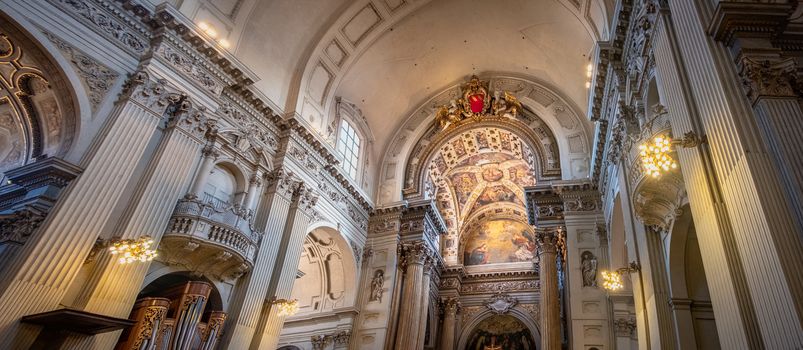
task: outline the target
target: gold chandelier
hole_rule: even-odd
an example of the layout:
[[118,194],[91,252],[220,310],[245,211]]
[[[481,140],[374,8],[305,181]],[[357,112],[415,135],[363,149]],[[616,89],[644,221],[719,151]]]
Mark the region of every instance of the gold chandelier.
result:
[[627,267],[620,268],[614,271],[601,271],[602,279],[603,279],[602,284],[603,288],[610,291],[616,291],[622,289],[624,286],[622,282],[622,274],[640,271],[640,265],[636,262],[630,262]]
[[113,241],[109,249],[111,255],[120,255],[118,261],[122,264],[128,264],[136,261],[145,262],[153,260],[157,255],[156,250],[150,249],[154,242],[149,236],[143,236],[138,239],[129,239]]
[[298,312],[299,308],[298,301],[295,299],[291,300],[285,299],[273,299],[272,304],[277,306],[279,311],[277,316],[290,316],[294,315]]
[[672,141],[669,137],[661,135],[654,138],[652,144],[643,144],[639,146],[642,166],[647,176],[658,177],[662,171],[668,171],[677,168],[677,164],[670,154]]
[[695,147],[707,141],[705,136],[699,137],[693,132],[687,132],[681,140],[672,140],[670,136],[662,135],[656,136],[651,143],[643,144],[639,146],[639,153],[643,170],[647,176],[657,178],[662,173],[672,169],[676,169],[678,165],[671,155],[672,150],[671,146],[676,145],[686,148]]

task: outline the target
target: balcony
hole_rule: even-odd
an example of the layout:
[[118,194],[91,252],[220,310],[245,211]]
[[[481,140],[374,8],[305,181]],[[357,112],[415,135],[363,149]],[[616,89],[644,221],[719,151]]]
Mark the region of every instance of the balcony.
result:
[[252,225],[252,211],[241,209],[206,194],[203,199],[185,198],[178,202],[159,246],[159,260],[171,265],[183,266],[191,271],[200,273],[220,279],[235,279],[252,268],[261,232],[255,231]]

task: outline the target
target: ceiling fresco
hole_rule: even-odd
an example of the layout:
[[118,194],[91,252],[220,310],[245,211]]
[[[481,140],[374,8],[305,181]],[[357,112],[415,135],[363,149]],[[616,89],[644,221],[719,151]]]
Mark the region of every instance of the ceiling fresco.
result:
[[[449,233],[445,246],[449,253],[467,252],[464,256],[470,255],[470,251],[479,247],[479,243],[485,236],[501,234],[505,238],[495,237],[493,252],[489,254],[492,258],[482,263],[496,263],[515,262],[520,260],[510,258],[518,249],[518,245],[511,243],[515,232],[520,236],[526,221],[524,214],[524,186],[533,186],[536,182],[531,164],[533,155],[529,148],[516,134],[500,128],[492,127],[484,127],[466,131],[453,137],[445,143],[433,157],[429,167],[429,174],[436,190],[435,195],[436,203],[447,225]],[[522,215],[506,216],[506,221],[497,220],[484,223],[480,226],[495,232],[483,233],[478,240],[466,239],[466,230],[483,231],[476,228],[478,224],[466,225],[471,222],[495,220],[493,213],[500,212],[503,207],[508,212],[520,213]],[[459,248],[457,242],[463,243]]]
[[470,232],[464,233],[467,235],[463,250],[463,265],[480,265],[502,263],[529,262],[534,260],[536,246],[532,229],[529,225],[518,220],[508,219],[486,221]]

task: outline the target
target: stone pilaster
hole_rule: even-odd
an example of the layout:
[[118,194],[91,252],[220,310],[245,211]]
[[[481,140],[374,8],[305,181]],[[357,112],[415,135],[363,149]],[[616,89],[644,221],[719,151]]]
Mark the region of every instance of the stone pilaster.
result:
[[422,288],[420,306],[421,304],[421,313],[418,320],[419,329],[417,334],[418,338],[416,349],[423,349],[426,344],[425,343],[426,328],[428,324],[431,282],[433,277],[432,277],[435,272],[435,261],[434,257],[427,260],[424,266]]
[[273,299],[289,299],[291,294],[303,249],[303,243],[308,232],[308,228],[312,218],[312,209],[317,202],[318,197],[311,188],[300,182],[295,190],[293,199],[287,217],[287,224],[278,245],[279,249],[272,277],[268,286],[263,307],[250,348],[254,350],[259,349],[276,349],[285,316],[278,316],[279,310],[271,303]]
[[442,300],[441,304],[442,306],[444,318],[443,319],[442,331],[440,337],[440,345],[439,349],[444,350],[455,350],[455,339],[457,323],[456,318],[457,318],[457,314],[460,308],[460,303],[458,298],[454,297],[450,297]]
[[27,348],[37,332],[37,328],[17,323],[20,317],[57,308],[65,295],[68,287],[78,273],[113,211],[145,151],[149,140],[161,121],[168,102],[168,96],[163,82],[150,81],[145,73],[140,73],[130,80],[126,91],[112,113],[105,136],[98,138],[87,166],[82,175],[71,184],[38,231],[29,238],[19,255],[2,276],[0,288],[0,309],[5,310],[0,316],[0,348]]
[[557,257],[558,243],[561,232],[561,227],[550,227],[546,228],[537,228],[535,234],[538,250],[539,262],[539,272],[541,287],[540,301],[541,315],[541,349],[546,350],[560,350],[562,345],[561,336],[560,301],[558,288]]
[[642,270],[644,274],[649,274],[649,276],[642,276],[646,282],[651,285],[652,295],[651,306],[655,311],[655,316],[651,319],[656,319],[660,345],[662,349],[675,349],[675,329],[669,304],[670,298],[669,283],[666,263],[665,251],[662,238],[663,232],[660,228],[653,226],[648,226],[645,231],[646,253],[641,255],[642,259],[647,258],[649,264],[647,269]]
[[673,318],[676,332],[675,336],[677,340],[677,347],[680,349],[694,349],[698,348],[695,338],[694,325],[694,318],[691,309],[692,300],[688,299],[671,298],[669,303]]
[[[120,221],[118,235],[123,239],[136,239],[148,233],[157,247],[166,228],[176,202],[180,199],[192,178],[189,175],[198,158],[203,140],[204,131],[214,129],[214,121],[209,119],[199,111],[191,108],[183,100],[176,103],[183,105],[186,109],[176,111],[174,115],[170,115],[170,125],[164,132],[162,138],[137,190],[137,194],[131,202],[137,205],[126,209],[126,213]],[[141,286],[150,264],[119,264],[116,259],[104,250],[97,259],[89,279],[81,282],[80,291],[75,300],[62,302],[72,307],[95,313],[123,318],[127,318]],[[112,332],[99,335],[93,339],[86,337],[74,337],[67,341],[70,348],[113,347],[121,332]],[[189,118],[198,122],[192,124],[178,123],[178,119],[185,120]],[[192,134],[198,127],[202,130],[200,134]],[[186,129],[176,125],[188,126]]]
[[233,297],[229,311],[227,331],[221,340],[221,348],[236,349],[245,349],[249,347],[257,325],[264,302],[268,297],[267,292],[274,268],[279,250],[279,246],[276,242],[284,231],[287,220],[294,189],[299,185],[291,173],[278,169],[265,175],[267,189],[264,193],[255,218],[255,227],[263,230],[264,234],[252,270],[241,278]]

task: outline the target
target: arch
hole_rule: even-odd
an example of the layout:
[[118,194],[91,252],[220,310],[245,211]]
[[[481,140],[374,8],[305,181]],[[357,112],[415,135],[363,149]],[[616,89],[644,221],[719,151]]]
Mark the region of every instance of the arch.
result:
[[341,308],[354,306],[356,301],[357,281],[358,268],[355,255],[351,245],[335,228],[320,223],[310,230],[305,239],[303,251],[298,268],[301,272],[295,281],[291,294],[291,298],[298,299],[300,308],[298,314],[307,317]]
[[0,82],[0,146],[0,172],[27,164],[38,158],[54,156],[64,158],[73,150],[82,119],[82,105],[86,105],[88,100],[85,94],[77,94],[84,90],[74,71],[61,55],[53,55],[57,50],[42,34],[28,31],[24,27],[4,13],[0,13],[0,58],[0,65],[7,67],[0,69],[4,75]]
[[[488,80],[490,86],[497,90],[507,91],[517,96],[525,108],[524,118],[514,125],[506,125],[507,129],[520,135],[531,135],[529,144],[532,150],[538,150],[537,143],[555,145],[555,156],[553,161],[559,170],[549,173],[551,178],[562,179],[583,178],[587,176],[590,163],[591,126],[581,115],[578,108],[549,85],[530,77],[502,73],[480,75],[481,79]],[[412,188],[419,192],[423,184],[420,178],[415,178],[411,184],[407,179],[411,178],[409,164],[426,164],[423,149],[433,142],[433,138],[438,130],[434,128],[435,110],[460,95],[460,91],[464,78],[448,85],[442,90],[410,110],[404,123],[398,128],[393,137],[385,143],[377,185],[377,201],[379,205],[394,203],[402,199],[403,189]],[[419,169],[411,171],[416,176],[420,176]],[[533,133],[545,136],[532,137]],[[469,130],[473,126],[462,126]],[[549,159],[542,154],[542,159]]]
[[[461,329],[458,342],[458,349],[465,349],[470,336],[478,325],[484,320],[491,317],[500,315],[490,310],[486,309],[474,315]],[[527,311],[516,307],[504,314],[515,318],[525,326],[530,332],[536,345],[540,347],[541,339],[540,328],[537,323]]]

